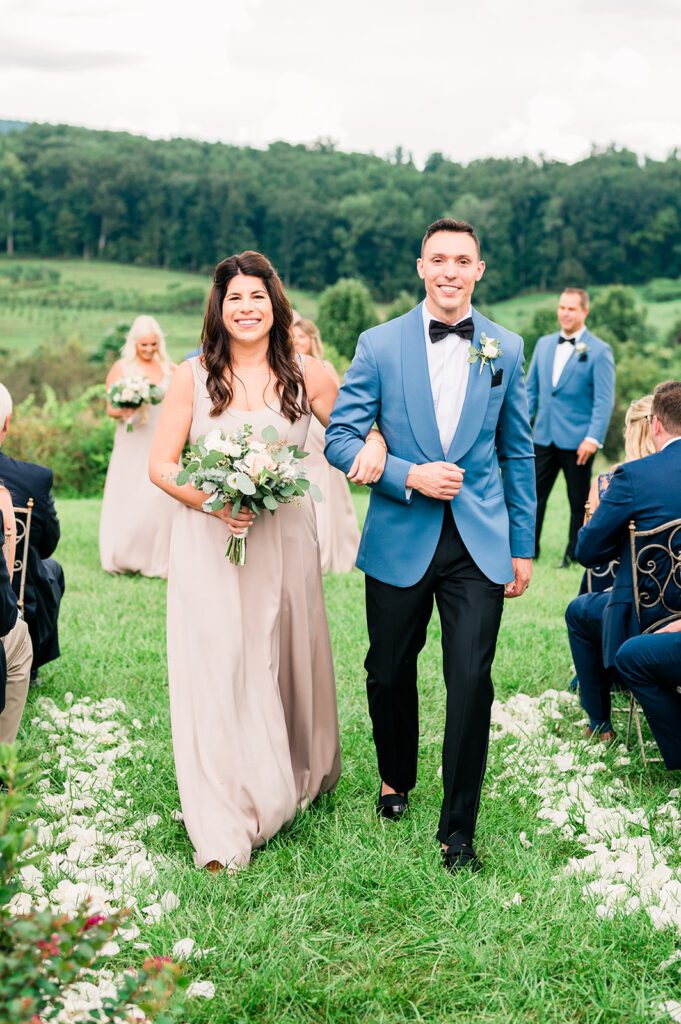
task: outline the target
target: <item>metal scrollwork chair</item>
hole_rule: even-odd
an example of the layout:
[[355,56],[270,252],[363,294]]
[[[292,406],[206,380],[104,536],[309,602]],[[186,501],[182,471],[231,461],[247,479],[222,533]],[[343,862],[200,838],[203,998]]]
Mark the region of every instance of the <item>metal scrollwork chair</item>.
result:
[[[681,519],[675,519],[650,530],[637,531],[633,519],[629,525],[634,602],[641,635],[649,634],[674,621],[681,618]],[[630,701],[627,744],[630,736],[632,720],[635,720],[644,766],[650,761],[659,761],[661,758],[646,758],[640,723],[640,712],[636,701],[632,694]]]
[[31,523],[34,503],[33,498],[28,498],[26,507],[14,506],[16,521],[16,546],[13,570],[19,577],[18,604],[20,615],[24,618],[24,603]]
[[[611,590],[614,584],[615,576],[620,563],[620,559],[615,559],[606,564],[586,569],[584,582],[583,591],[587,593],[603,593]],[[592,514],[589,502],[585,504],[584,524],[588,522]]]

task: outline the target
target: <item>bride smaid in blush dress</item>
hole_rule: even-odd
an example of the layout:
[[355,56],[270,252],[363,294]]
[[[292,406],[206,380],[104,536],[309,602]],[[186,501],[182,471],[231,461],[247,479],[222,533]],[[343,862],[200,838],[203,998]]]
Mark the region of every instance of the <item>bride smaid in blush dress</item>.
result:
[[[248,864],[252,850],[263,845],[319,794],[333,790],[341,772],[336,697],[330,641],[324,605],[315,516],[310,497],[254,518],[245,509],[232,519],[231,506],[211,515],[202,511],[203,493],[174,482],[183,445],[219,426],[227,433],[248,423],[257,437],[270,424],[288,441],[304,448],[311,414],[327,424],[338,386],[317,361],[296,355],[290,341],[291,310],[280,281],[268,259],[257,252],[245,252],[222,261],[216,269],[202,332],[202,354],[183,363],[173,378],[161,414],[150,458],[150,478],[178,502],[171,539],[167,626],[169,690],[176,773],[184,819],[198,866],[235,869]],[[362,451],[361,481],[370,483],[381,475],[385,454],[380,444],[369,442]],[[236,566],[224,556],[227,538],[249,527],[246,565]]]
[[[330,465],[324,456],[325,430],[319,420],[312,420],[308,434],[306,468],[311,479],[322,492],[323,500],[315,504],[321,558],[322,572],[345,573],[351,571],[355,564],[360,538],[357,518],[347,480],[343,473]],[[340,381],[332,364],[323,360],[323,347],[318,328],[312,320],[300,319],[292,327],[292,335],[295,347],[299,353],[315,357],[333,377],[338,386]]]
[[[154,431],[160,415],[161,405],[146,405],[137,410],[115,408],[109,404],[106,413],[118,421],[105,484],[100,520],[99,539],[101,568],[110,573],[138,573],[150,577],[167,577],[171,527],[176,504],[150,483],[148,472],[148,458]],[[141,315],[133,322],[120,358],[112,367],[106,379],[107,390],[114,382],[127,377],[145,377],[165,391],[177,366],[168,357],[163,333],[157,321],[151,316]],[[126,430],[128,423],[133,427],[132,431]]]

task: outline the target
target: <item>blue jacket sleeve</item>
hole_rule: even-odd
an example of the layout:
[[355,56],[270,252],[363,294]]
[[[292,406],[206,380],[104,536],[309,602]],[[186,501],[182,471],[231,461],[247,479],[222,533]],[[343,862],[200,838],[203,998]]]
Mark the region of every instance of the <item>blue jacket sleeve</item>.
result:
[[594,362],[594,399],[590,424],[586,436],[593,438],[603,445],[615,403],[615,370],[613,354],[610,345],[604,345]]
[[528,411],[530,421],[533,421],[535,415],[537,410],[538,394],[539,389],[538,384],[538,343],[534,350],[527,376],[526,386]]
[[592,518],[580,529],[576,549],[576,556],[579,562],[586,567],[595,567],[622,556],[626,544],[628,525],[633,516],[633,497],[630,482],[623,467],[618,467]]
[[[367,333],[360,336],[353,361],[346,374],[326,431],[325,455],[329,462],[344,473],[348,472],[357,454],[364,444],[367,434],[375,422],[380,420],[380,377],[375,357]],[[384,471],[379,481],[371,487],[383,495],[407,504],[406,479],[412,464],[388,453]]]
[[508,510],[511,557],[532,558],[535,552],[536,487],[534,462],[535,458],[528,409],[527,395],[523,374],[523,350],[521,342],[499,416],[496,445],[503,482],[505,502]]

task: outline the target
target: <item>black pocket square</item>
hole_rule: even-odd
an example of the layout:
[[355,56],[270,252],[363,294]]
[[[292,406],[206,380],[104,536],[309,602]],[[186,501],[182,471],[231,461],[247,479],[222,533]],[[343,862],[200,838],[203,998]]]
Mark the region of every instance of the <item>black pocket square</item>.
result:
[[491,381],[491,387],[493,388],[501,385],[503,377],[503,369],[499,368],[493,375]]

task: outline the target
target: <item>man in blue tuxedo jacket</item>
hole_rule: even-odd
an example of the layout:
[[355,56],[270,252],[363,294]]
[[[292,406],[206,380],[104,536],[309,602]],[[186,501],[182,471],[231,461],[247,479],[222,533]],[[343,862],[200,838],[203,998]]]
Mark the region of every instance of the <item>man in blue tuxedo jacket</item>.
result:
[[538,339],[528,371],[527,387],[530,416],[534,422],[534,435],[537,496],[536,557],[540,549],[540,538],[547,501],[559,472],[564,472],[570,508],[569,537],[563,560],[563,567],[574,561],[577,535],[583,520],[585,503],[589,492],[594,453],[603,446],[614,404],[615,392],[615,371],[611,347],[587,330],[585,324],[589,309],[588,293],[584,290],[568,288],[560,296],[558,315],[561,331]]
[[403,815],[416,780],[418,737],[417,657],[424,645],[434,599],[440,611],[447,703],[442,765],[444,795],[438,833],[447,869],[479,868],[472,844],[485,765],[493,694],[491,671],[504,597],[520,596],[531,580],[535,506],[534,461],[523,374],[522,338],[487,319],[470,306],[472,293],[485,268],[472,226],[445,218],[428,227],[416,267],[426,289],[426,301],[406,314],[362,334],[327,428],[326,458],[351,476],[355,459],[369,428],[377,422],[388,447],[383,477],[374,485],[356,564],[366,573],[366,605],[370,645],[366,660],[368,698],[381,783],[376,813],[395,820]]
[[621,558],[611,592],[580,595],[571,602],[566,613],[569,640],[580,688],[580,702],[589,716],[588,734],[598,733],[602,739],[609,740],[614,736],[610,715],[610,685],[616,677],[613,666],[623,643],[639,632],[635,611],[631,560],[629,550],[629,524],[632,519],[638,530],[651,529],[681,517],[681,381],[668,381],[655,388],[651,413],[651,431],[656,453],[621,465],[616,471],[593,516],[580,531],[576,552],[578,560],[587,568]]

